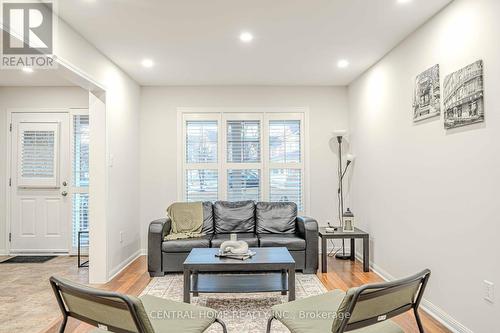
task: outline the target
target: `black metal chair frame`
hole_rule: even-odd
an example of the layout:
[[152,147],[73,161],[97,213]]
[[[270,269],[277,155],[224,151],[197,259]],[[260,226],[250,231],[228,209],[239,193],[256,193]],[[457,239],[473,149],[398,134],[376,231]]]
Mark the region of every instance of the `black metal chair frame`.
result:
[[[90,290],[69,285],[53,276],[49,278],[59,306],[63,315],[63,319],[58,333],[64,333],[69,316],[97,327],[100,323],[92,319],[67,310],[60,291],[94,302],[129,311],[136,326],[138,333],[144,333],[146,330],[143,323],[140,319],[134,304],[128,296],[119,293],[99,290]],[[113,327],[108,325],[108,329],[117,333],[136,333],[136,332],[125,330],[117,327]],[[215,322],[219,323],[222,327],[224,333],[227,333],[227,329],[225,323],[221,320],[215,317]]]
[[[424,330],[418,310],[421,300],[429,279],[431,272],[428,268],[423,271],[403,279],[389,282],[363,285],[357,289],[347,309],[346,313],[352,313],[358,301],[366,300],[389,294],[398,290],[403,289],[408,285],[416,282],[420,282],[420,287],[413,302],[410,303],[384,314],[385,318],[384,320],[392,318],[410,310],[413,309],[414,314],[418,328],[420,333],[424,333]],[[337,333],[341,333],[380,323],[380,314],[375,317],[369,318],[355,323],[349,324],[350,316],[344,316],[340,327]],[[272,322],[275,318],[274,316],[269,318],[267,326],[267,333],[270,333]]]

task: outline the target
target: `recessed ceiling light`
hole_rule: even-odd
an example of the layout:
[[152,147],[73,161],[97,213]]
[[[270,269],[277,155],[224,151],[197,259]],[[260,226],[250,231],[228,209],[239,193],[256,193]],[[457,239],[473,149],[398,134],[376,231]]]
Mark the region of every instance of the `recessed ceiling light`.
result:
[[412,2],[412,0],[398,0],[396,1],[400,4],[404,4]]
[[34,72],[33,68],[28,67],[24,67],[23,69],[22,67],[22,71],[26,73],[32,73]]
[[242,42],[248,43],[252,41],[254,37],[250,32],[242,32],[239,37]]
[[143,67],[150,68],[154,66],[154,63],[152,59],[143,59],[141,63]]
[[342,59],[338,61],[337,66],[340,68],[347,68],[349,65],[349,61],[345,59]]

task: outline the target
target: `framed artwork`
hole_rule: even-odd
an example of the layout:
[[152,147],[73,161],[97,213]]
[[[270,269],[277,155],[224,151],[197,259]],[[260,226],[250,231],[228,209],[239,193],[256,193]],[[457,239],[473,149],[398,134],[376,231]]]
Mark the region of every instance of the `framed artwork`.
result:
[[444,125],[445,129],[451,129],[476,123],[484,122],[484,91],[483,68],[483,61],[479,60],[474,63],[463,68],[447,76],[444,81]]
[[440,116],[441,110],[440,74],[439,66],[438,64],[423,72],[416,77],[414,91],[413,114],[413,121],[416,122],[433,117]]

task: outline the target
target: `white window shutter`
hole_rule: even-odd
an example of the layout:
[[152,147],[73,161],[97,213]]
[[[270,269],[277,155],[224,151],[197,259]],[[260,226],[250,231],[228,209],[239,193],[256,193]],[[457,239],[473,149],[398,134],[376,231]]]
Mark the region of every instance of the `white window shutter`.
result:
[[300,120],[271,120],[269,123],[269,145],[270,163],[301,163],[301,141]]
[[230,201],[239,201],[250,200],[259,201],[261,193],[260,192],[260,174],[261,174],[259,169],[230,169],[227,173],[227,199]]
[[186,177],[186,201],[190,202],[205,201],[214,201],[218,200],[218,170],[204,170],[196,169],[194,170],[187,170]]
[[183,133],[184,153],[182,165],[183,182],[182,187],[183,201],[212,201],[219,200],[240,201],[244,200],[265,201],[288,201],[297,203],[299,211],[304,212],[304,165],[304,121],[305,117],[303,113],[269,112],[252,112],[248,113],[230,112],[184,112],[183,117]]
[[261,158],[260,154],[261,148],[260,121],[258,120],[231,120],[227,122],[227,163],[256,163],[260,162]]
[[218,155],[218,132],[217,121],[186,121],[186,163],[216,163]]
[[[72,244],[75,249],[78,245],[78,231],[89,230],[89,195],[88,191],[89,183],[89,115],[79,114],[73,116],[72,136],[72,183],[74,192],[72,196]],[[81,234],[81,246],[88,246],[88,234]]]
[[73,118],[73,152],[73,183],[75,187],[89,187],[89,115],[75,115]]
[[[72,240],[73,247],[78,247],[78,231],[89,230],[89,193],[74,193],[72,199],[72,223],[73,227]],[[88,246],[88,234],[82,234],[81,239],[81,246]]]
[[299,211],[303,211],[302,196],[302,190],[303,186],[302,182],[301,169],[270,169],[270,201],[275,202],[296,202]]

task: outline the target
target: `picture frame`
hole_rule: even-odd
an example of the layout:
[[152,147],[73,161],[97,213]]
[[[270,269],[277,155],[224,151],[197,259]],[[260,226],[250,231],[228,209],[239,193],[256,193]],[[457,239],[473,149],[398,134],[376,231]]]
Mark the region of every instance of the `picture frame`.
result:
[[440,67],[438,63],[423,72],[416,77],[413,95],[413,122],[415,123],[427,119],[440,116],[441,112],[441,99],[440,76]]
[[444,129],[452,129],[473,124],[480,123],[485,121],[484,98],[484,67],[482,59],[471,64],[459,70],[447,75],[444,81]]

